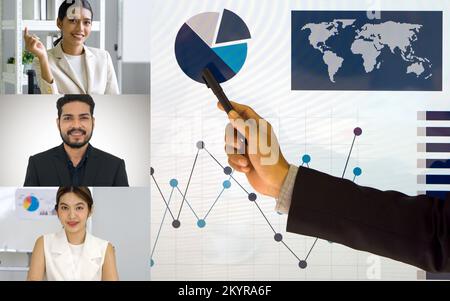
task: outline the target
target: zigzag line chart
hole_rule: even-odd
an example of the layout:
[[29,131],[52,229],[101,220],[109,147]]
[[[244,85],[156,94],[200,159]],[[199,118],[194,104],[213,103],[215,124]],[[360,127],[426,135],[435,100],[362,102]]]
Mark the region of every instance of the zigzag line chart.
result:
[[[165,208],[151,252],[150,261],[150,267],[153,268],[157,265],[155,259],[155,254],[162,229],[167,219],[170,218],[173,230],[179,229],[182,225],[180,220],[180,216],[185,204],[187,206],[197,222],[197,228],[202,229],[207,226],[207,219],[216,205],[223,196],[227,190],[231,188],[233,181],[239,187],[246,196],[247,200],[253,203],[273,234],[273,238],[276,243],[281,243],[292,255],[297,260],[299,269],[306,269],[308,265],[307,261],[311,254],[319,238],[315,239],[312,245],[304,258],[299,257],[284,239],[282,233],[277,232],[261,208],[258,203],[258,197],[256,193],[250,192],[241,185],[234,176],[234,171],[231,167],[221,164],[212,153],[208,151],[204,142],[200,141],[196,143],[197,151],[192,166],[186,186],[183,192],[179,186],[179,181],[175,178],[170,180],[169,184],[171,188],[169,196],[165,197],[155,176],[155,171],[152,166],[150,172],[154,184],[164,204]],[[189,188],[199,156],[201,152],[206,154],[221,168],[227,179],[222,184],[222,188],[212,204],[205,214],[200,214],[188,199]],[[348,165],[357,137],[362,136],[362,129],[358,127],[353,130],[354,137],[346,160],[342,175],[344,179]],[[182,201],[177,210],[171,209],[171,204],[173,197],[177,194],[181,195]],[[309,154],[304,154],[301,159],[301,166],[309,168],[312,159]],[[353,182],[358,177],[362,175],[362,170],[359,166],[353,169]]]

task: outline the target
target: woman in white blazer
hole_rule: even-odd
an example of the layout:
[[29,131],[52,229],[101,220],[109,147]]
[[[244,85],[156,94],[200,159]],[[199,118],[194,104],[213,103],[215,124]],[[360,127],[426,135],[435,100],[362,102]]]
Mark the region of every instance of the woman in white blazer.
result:
[[34,66],[40,89],[42,94],[119,94],[119,90],[116,75],[110,54],[104,50],[88,47],[83,44],[89,38],[92,27],[93,11],[88,1],[84,0],[77,1],[64,1],[59,8],[57,23],[62,35],[55,43],[53,48],[48,51],[38,37],[30,35],[25,27],[24,38],[27,50],[35,55]]
[[60,221],[64,229],[56,233],[44,235],[37,239],[32,255],[27,280],[32,281],[40,281],[44,280],[55,281],[97,281],[104,280],[111,281],[118,280],[114,251],[112,245],[106,241],[93,236],[86,231],[86,223],[92,212],[93,200],[90,192],[87,187],[62,187],[57,191],[55,210]]

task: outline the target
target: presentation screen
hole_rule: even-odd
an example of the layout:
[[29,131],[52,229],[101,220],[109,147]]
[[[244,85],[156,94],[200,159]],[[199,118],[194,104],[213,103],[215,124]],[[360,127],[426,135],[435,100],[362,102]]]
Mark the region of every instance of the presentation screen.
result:
[[381,190],[396,190],[408,195],[424,194],[443,197],[449,190],[450,120],[448,59],[442,51],[450,47],[449,36],[442,33],[449,25],[450,1],[268,1],[262,0],[234,1],[156,1],[152,17],[152,232],[152,279],[207,280],[395,279],[417,279],[418,268],[331,242],[286,232],[287,215],[275,212],[275,199],[256,193],[245,176],[230,169],[224,147],[225,128],[229,121],[225,113],[217,108],[217,99],[202,81],[201,71],[208,66],[231,100],[250,106],[273,126],[284,156],[290,164],[310,168]]

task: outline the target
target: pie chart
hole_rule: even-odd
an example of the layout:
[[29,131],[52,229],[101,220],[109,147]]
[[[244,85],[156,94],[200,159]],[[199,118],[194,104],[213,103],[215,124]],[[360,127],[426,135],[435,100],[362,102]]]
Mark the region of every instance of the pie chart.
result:
[[29,195],[31,196],[28,196],[24,199],[23,204],[24,209],[30,212],[32,212],[36,211],[39,207],[39,201],[36,197]]
[[219,83],[223,83],[234,77],[242,68],[247,58],[248,46],[247,41],[252,38],[250,32],[244,21],[236,14],[229,10],[224,9],[223,13],[215,12],[207,12],[196,15],[183,24],[177,35],[175,43],[175,53],[177,61],[180,67],[185,74],[192,79],[200,83],[204,83],[201,73],[205,68],[209,68]]

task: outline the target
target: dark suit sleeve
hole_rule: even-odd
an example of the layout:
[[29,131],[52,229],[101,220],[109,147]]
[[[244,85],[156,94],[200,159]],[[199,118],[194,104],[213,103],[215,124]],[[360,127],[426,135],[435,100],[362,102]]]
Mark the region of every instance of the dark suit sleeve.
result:
[[450,272],[450,195],[446,201],[425,196],[416,196],[412,197],[395,191],[382,191],[367,187],[359,186],[350,181],[328,175],[314,170],[301,167],[297,175],[288,217],[287,231],[320,238],[342,244],[352,248],[365,251],[387,257],[410,264],[431,272]]
[[26,174],[25,178],[24,187],[36,187],[40,186],[39,183],[37,175],[36,170],[34,163],[33,157],[30,157],[29,160]]
[[120,161],[115,177],[113,186],[126,187],[128,187],[129,186],[128,181],[124,160],[120,160]]

